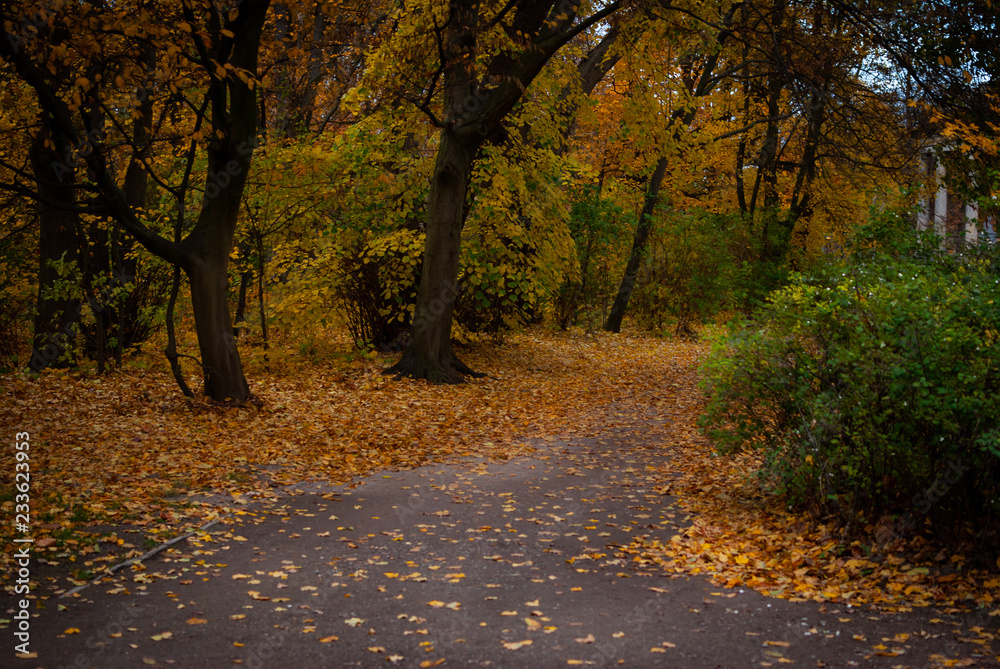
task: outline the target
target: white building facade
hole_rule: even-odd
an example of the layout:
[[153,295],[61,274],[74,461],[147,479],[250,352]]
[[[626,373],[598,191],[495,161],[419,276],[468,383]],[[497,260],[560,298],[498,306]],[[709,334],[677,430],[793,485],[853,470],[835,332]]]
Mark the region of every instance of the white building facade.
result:
[[965,245],[978,243],[982,232],[989,241],[996,241],[995,216],[987,216],[981,222],[978,204],[965,202],[957,195],[949,191],[946,180],[946,169],[933,145],[921,152],[920,157],[921,174],[924,178],[926,186],[919,202],[920,206],[917,216],[916,227],[920,231],[930,229],[943,238],[943,246],[956,250],[960,249]]

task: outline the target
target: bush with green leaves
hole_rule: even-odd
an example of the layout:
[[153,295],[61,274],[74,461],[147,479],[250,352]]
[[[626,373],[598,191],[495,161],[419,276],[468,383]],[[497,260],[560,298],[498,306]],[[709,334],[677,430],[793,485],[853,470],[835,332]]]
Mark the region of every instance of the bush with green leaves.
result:
[[663,333],[668,319],[672,321],[675,336],[695,337],[695,326],[716,313],[723,307],[732,288],[732,259],[721,240],[726,238],[732,226],[731,217],[702,212],[667,210],[657,225],[649,246],[632,304],[634,318],[641,326]]
[[841,264],[809,276],[797,276],[791,285],[775,292],[756,316],[717,341],[703,371],[709,401],[701,424],[722,451],[757,450],[764,456],[761,474],[792,502],[809,502],[853,520],[859,513],[870,519],[887,512],[980,513],[997,506],[1000,468],[1000,255],[991,244],[953,256],[939,251],[939,241],[909,238],[886,252],[883,239],[861,241]]
[[580,189],[572,202],[568,223],[579,264],[579,276],[570,275],[559,286],[553,297],[552,304],[555,322],[563,331],[580,322],[590,329],[595,329],[605,320],[608,305],[613,301],[623,265],[622,255],[627,252],[627,213],[611,200],[602,198],[596,187],[588,186]]

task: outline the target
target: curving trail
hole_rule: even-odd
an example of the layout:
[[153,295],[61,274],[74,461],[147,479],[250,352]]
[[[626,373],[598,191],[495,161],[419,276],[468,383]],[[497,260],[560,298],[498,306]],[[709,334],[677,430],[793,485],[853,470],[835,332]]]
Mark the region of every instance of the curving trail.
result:
[[931,611],[883,615],[835,605],[770,599],[746,589],[724,589],[701,578],[668,573],[619,549],[641,536],[665,542],[692,521],[664,490],[664,481],[672,476],[669,450],[660,446],[675,428],[667,414],[621,404],[609,407],[605,430],[589,438],[533,441],[534,454],[505,461],[470,459],[366,477],[353,487],[311,483],[283,488],[269,509],[250,506],[202,535],[163,551],[140,570],[89,588],[70,598],[48,598],[31,623],[34,659],[7,661],[13,654],[11,632],[3,630],[2,665],[30,667],[566,667],[751,667],[766,666],[847,667],[997,666],[989,650],[997,619]]

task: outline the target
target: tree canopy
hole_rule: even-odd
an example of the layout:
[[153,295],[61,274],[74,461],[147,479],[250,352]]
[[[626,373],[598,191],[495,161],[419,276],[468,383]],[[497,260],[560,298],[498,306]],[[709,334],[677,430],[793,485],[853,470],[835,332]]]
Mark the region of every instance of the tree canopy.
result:
[[790,273],[822,260],[877,206],[915,207],[928,183],[918,164],[920,153],[936,149],[988,222],[995,168],[996,62],[987,40],[996,15],[986,0],[959,12],[946,2],[876,4],[809,0],[558,2],[223,2],[212,0],[99,4],[41,0],[3,4],[4,39],[0,41],[0,184],[6,200],[1,271],[11,310],[0,322],[10,335],[6,361],[38,370],[92,358],[104,369],[164,326],[173,374],[187,394],[186,374],[200,374],[210,398],[243,402],[250,396],[239,349],[344,325],[360,347],[403,351],[391,374],[455,383],[476,373],[457,358],[451,346],[483,336],[499,337],[530,320],[619,330],[627,314],[639,325],[692,335],[699,320],[722,309],[752,313]]

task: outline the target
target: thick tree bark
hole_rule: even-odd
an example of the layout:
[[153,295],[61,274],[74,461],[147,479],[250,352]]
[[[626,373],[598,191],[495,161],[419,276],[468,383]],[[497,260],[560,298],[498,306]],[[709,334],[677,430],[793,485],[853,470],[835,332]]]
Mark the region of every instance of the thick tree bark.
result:
[[456,284],[460,255],[460,240],[464,218],[463,213],[466,192],[475,156],[482,139],[475,136],[458,137],[454,131],[444,131],[441,136],[427,207],[429,220],[439,221],[438,225],[428,227],[420,286],[408,345],[401,360],[388,371],[397,375],[426,379],[433,383],[457,383],[463,381],[463,375],[481,376],[459,361],[452,350],[450,332],[455,303],[459,292]]
[[[78,335],[81,310],[81,299],[70,296],[59,284],[63,279],[53,264],[78,261],[81,244],[79,215],[67,209],[75,204],[75,171],[63,164],[63,157],[69,155],[68,146],[64,141],[53,140],[50,133],[42,131],[34,140],[30,149],[30,157],[40,197],[37,207],[39,226],[39,252],[38,291],[32,353],[29,364],[32,370],[39,371],[51,366],[66,367],[72,363],[70,356]],[[46,139],[57,146],[55,150],[45,145]]]
[[249,388],[244,376],[229,311],[227,282],[228,278],[228,263],[213,258],[203,261],[193,261],[187,271],[191,287],[192,305],[200,349],[206,395],[218,401],[228,401],[243,402],[249,395]]
[[[206,395],[218,401],[242,402],[250,397],[233,331],[228,299],[228,268],[242,193],[249,168],[252,145],[242,149],[229,142],[219,142],[209,149],[209,174],[201,211],[194,229],[180,244],[185,253],[182,266],[190,281],[192,305],[200,352]],[[247,106],[238,106],[239,97],[233,96],[231,104],[232,113],[255,116],[256,104],[252,98]]]

